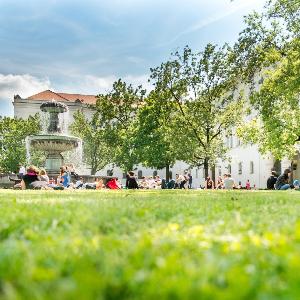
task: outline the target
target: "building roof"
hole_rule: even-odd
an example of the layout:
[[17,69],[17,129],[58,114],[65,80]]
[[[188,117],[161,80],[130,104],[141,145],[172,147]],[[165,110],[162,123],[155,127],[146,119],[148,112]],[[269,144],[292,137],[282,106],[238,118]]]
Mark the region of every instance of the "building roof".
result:
[[65,93],[57,93],[50,90],[45,90],[45,91],[38,93],[27,98],[29,100],[49,101],[53,100],[60,101],[65,101],[74,102],[79,101],[82,103],[91,104],[95,104],[96,102],[96,96],[94,95],[71,94]]

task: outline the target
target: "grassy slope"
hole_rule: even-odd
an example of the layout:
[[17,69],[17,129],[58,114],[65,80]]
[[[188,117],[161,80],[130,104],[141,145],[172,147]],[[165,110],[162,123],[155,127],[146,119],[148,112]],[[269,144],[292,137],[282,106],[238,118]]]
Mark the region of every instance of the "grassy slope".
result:
[[247,192],[161,191],[133,192],[93,191],[74,192],[4,191],[0,193],[0,299],[122,299],[126,298],[147,299],[210,299],[300,299],[300,192]]

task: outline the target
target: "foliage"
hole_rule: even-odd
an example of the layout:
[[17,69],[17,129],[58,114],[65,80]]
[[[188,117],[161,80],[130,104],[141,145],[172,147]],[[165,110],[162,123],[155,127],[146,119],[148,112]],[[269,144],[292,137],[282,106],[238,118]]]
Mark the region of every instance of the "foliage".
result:
[[[261,152],[265,153],[269,151],[278,159],[285,157],[292,157],[298,149],[298,143],[300,135],[300,111],[299,104],[300,82],[300,54],[299,50],[300,44],[299,28],[300,20],[300,5],[299,1],[275,0],[277,1],[269,1],[264,13],[251,15],[247,19],[247,26],[240,36],[239,42],[236,46],[239,50],[240,65],[244,65],[240,72],[249,80],[252,81],[254,89],[252,89],[250,97],[250,107],[256,111],[256,115],[251,115],[256,119],[239,129],[240,135],[247,141],[258,142]],[[249,134],[250,131],[255,134]]]
[[114,83],[111,91],[106,94],[100,94],[97,99],[96,108],[98,115],[99,121],[105,129],[105,133],[103,137],[105,142],[110,148],[111,157],[114,164],[126,170],[132,169],[134,164],[138,163],[136,152],[136,146],[134,140],[137,125],[136,123],[137,113],[143,102],[146,91],[142,89],[142,86],[135,88],[130,84],[128,85],[120,79]]
[[105,129],[99,121],[98,115],[96,112],[93,116],[89,121],[80,110],[73,114],[74,120],[70,127],[73,134],[82,138],[83,142],[84,161],[87,165],[91,167],[91,174],[94,175],[98,171],[102,169],[111,162],[110,149],[105,142],[104,138],[105,134]]
[[182,145],[179,140],[181,136],[177,134],[178,125],[176,123],[176,119],[174,115],[176,112],[175,108],[173,104],[162,100],[161,94],[156,91],[152,91],[146,99],[138,114],[138,126],[135,137],[138,148],[139,161],[145,166],[157,169],[161,169],[166,168],[166,180],[169,181],[169,167],[173,165],[178,160],[184,160],[184,156],[181,152],[183,148]]
[[159,67],[152,69],[151,77],[154,82],[156,90],[162,95],[161,101],[165,101],[171,106],[176,108],[176,115],[178,127],[176,132],[176,136],[185,136],[186,143],[185,144],[187,157],[187,161],[194,165],[204,165],[207,177],[208,171],[208,166],[214,164],[217,158],[223,158],[227,150],[224,144],[224,138],[226,134],[230,134],[232,127],[240,120],[242,113],[242,95],[237,92],[237,80],[233,73],[235,65],[231,58],[232,56],[231,50],[226,46],[219,48],[213,44],[208,44],[202,53],[193,53],[189,47],[185,47],[182,54],[178,52],[174,54],[171,60],[161,64]]
[[[0,170],[3,172],[17,172],[19,168],[19,164],[26,165],[26,155],[25,138],[30,135],[38,133],[40,129],[39,126],[39,119],[37,115],[35,117],[30,117],[26,120],[22,119],[6,117],[0,117]],[[32,163],[36,163],[39,164],[40,160],[40,153],[34,153]]]
[[233,299],[300,299],[300,279],[298,274],[300,265],[299,251],[300,247],[300,192],[235,192],[217,191],[213,193],[202,191],[119,191],[73,192],[55,193],[46,191],[0,192],[0,275],[1,281],[0,298],[4,300],[13,299]]

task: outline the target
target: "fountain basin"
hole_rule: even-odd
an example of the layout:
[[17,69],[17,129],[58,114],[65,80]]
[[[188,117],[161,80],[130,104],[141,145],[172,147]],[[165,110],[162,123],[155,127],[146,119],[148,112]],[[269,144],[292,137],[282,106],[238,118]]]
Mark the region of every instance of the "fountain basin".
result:
[[51,113],[56,113],[56,114],[65,112],[69,109],[68,108],[65,104],[59,102],[53,101],[49,101],[44,103],[40,106],[41,111]]
[[75,148],[77,148],[81,141],[80,139],[72,136],[62,135],[57,135],[43,134],[45,135],[40,135],[30,136],[29,139],[30,146],[37,150],[46,151],[49,153],[59,153],[72,150]]

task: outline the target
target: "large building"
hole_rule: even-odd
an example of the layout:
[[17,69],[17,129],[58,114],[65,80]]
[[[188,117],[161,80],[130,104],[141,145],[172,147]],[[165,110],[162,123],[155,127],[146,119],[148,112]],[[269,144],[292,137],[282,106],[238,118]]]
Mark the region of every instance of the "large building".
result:
[[[265,157],[260,154],[256,145],[244,145],[240,143],[239,139],[233,135],[227,139],[227,145],[229,149],[228,157],[231,159],[227,161],[219,161],[216,166],[215,170],[215,177],[220,176],[226,173],[231,173],[237,184],[241,181],[243,187],[249,178],[252,187],[260,188],[265,188],[267,179],[272,169],[276,169],[279,173],[286,168],[291,167],[291,160],[284,160],[280,162],[274,160],[271,156]],[[26,118],[40,112],[40,105],[44,102],[54,100],[65,103],[69,108],[69,125],[73,120],[72,115],[78,110],[82,110],[87,117],[92,116],[93,110],[89,104],[96,104],[96,96],[92,95],[88,95],[60,93],[47,90],[31,96],[27,98],[23,98],[18,95],[14,96],[14,116],[20,118]],[[182,173],[187,170],[193,175],[193,187],[203,186],[205,181],[203,168],[189,168],[189,165],[183,162],[177,162],[171,169],[173,178],[176,173]],[[157,174],[165,178],[165,170],[157,170],[151,169],[138,165],[135,170],[139,177],[144,176],[152,176]],[[124,173],[118,168],[114,168],[110,165],[99,172],[99,175],[110,175],[112,171],[114,176],[124,179]],[[300,172],[297,166],[298,156],[292,165],[295,178],[300,178]]]

